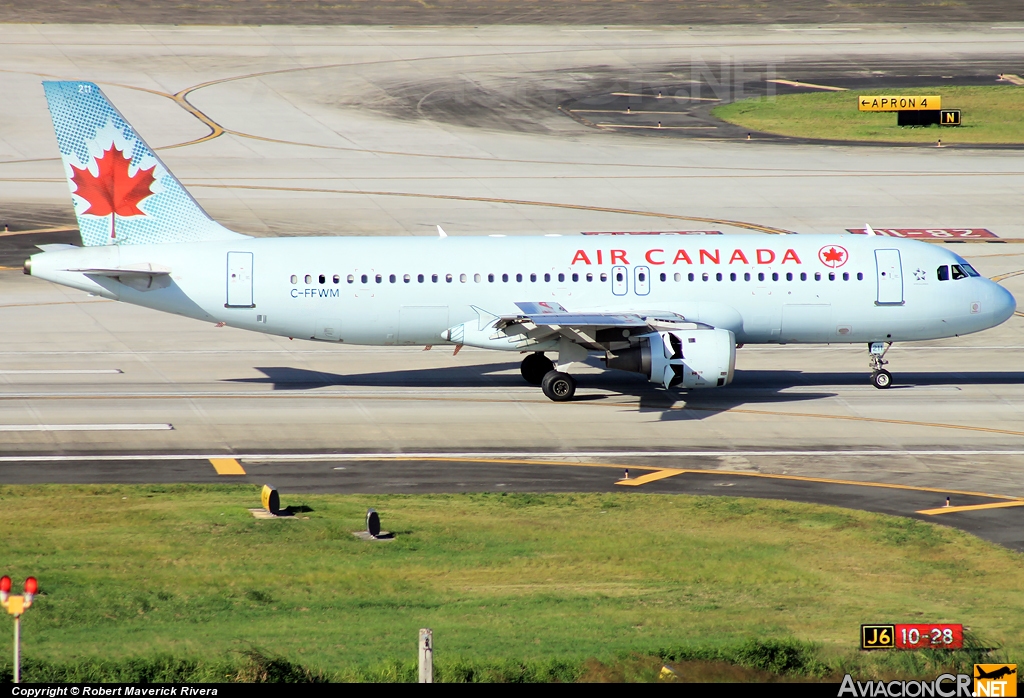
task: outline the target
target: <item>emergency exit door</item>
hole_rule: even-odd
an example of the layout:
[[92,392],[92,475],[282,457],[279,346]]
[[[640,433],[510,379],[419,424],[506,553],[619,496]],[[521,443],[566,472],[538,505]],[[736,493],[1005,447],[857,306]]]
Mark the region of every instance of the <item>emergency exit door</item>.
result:
[[227,252],[227,296],[225,307],[251,308],[255,307],[253,300],[253,253],[245,252]]
[[875,251],[877,279],[877,288],[876,305],[900,305],[904,303],[902,273],[900,251],[893,249],[881,249]]

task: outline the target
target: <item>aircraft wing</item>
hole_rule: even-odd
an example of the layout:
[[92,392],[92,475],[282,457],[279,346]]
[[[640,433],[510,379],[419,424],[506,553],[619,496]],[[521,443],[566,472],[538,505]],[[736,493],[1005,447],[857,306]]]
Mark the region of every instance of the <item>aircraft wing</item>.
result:
[[163,266],[149,263],[131,265],[123,267],[107,268],[81,268],[67,269],[66,271],[76,272],[100,276],[115,277],[130,275],[162,276],[171,274],[171,269]]

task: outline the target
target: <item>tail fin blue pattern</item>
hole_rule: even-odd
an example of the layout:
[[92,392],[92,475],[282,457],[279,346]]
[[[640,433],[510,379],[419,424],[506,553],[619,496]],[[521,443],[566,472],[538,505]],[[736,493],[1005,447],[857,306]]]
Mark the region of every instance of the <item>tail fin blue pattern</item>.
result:
[[43,84],[84,245],[128,245],[223,240],[248,237],[228,230],[210,218],[94,83],[73,81],[45,81]]

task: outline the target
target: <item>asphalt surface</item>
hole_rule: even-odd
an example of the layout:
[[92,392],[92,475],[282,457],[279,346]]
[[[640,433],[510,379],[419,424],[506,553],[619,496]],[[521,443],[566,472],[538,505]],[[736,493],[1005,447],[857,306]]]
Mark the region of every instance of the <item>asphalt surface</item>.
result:
[[543,0],[531,2],[510,2],[506,0],[434,0],[430,2],[353,0],[343,3],[290,0],[233,0],[229,2],[183,2],[179,0],[52,0],[42,3],[19,0],[0,1],[0,22],[147,24],[215,24],[236,25],[259,24],[306,25],[337,24],[406,26],[415,25],[463,25],[498,24],[633,25],[879,23],[914,23],[1007,22],[1024,18],[1020,4],[1009,0],[978,0],[938,3],[928,0],[887,0],[869,3],[847,0],[737,0],[727,3],[686,0],[667,2],[656,0]]

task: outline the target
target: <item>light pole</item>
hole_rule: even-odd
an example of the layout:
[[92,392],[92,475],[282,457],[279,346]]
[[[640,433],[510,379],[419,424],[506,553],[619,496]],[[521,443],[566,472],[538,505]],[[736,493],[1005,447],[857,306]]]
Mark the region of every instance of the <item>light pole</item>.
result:
[[14,683],[20,683],[20,617],[32,604],[34,597],[38,590],[38,581],[33,577],[26,578],[24,586],[24,595],[9,595],[12,587],[12,579],[5,574],[0,580],[0,602],[14,618]]

